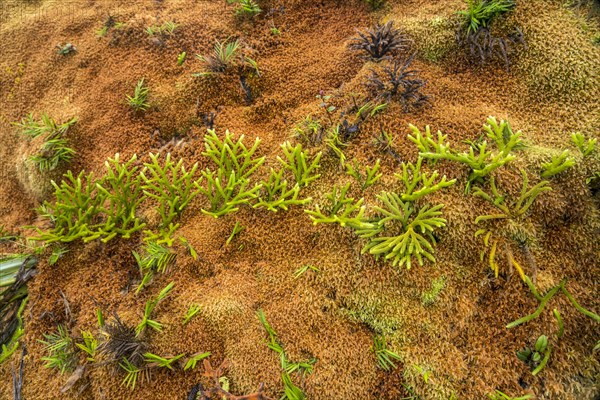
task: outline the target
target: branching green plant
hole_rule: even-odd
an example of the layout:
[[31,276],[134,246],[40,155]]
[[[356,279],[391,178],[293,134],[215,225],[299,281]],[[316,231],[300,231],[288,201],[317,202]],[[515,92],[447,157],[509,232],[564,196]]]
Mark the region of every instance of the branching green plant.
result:
[[401,196],[401,199],[406,202],[413,202],[427,195],[435,192],[443,188],[451,186],[456,182],[456,179],[448,181],[444,175],[439,182],[435,183],[439,175],[437,171],[433,171],[430,176],[425,172],[421,171],[423,158],[419,157],[416,165],[409,163],[402,163],[402,174],[395,174],[396,177],[404,183],[404,192]]
[[127,163],[121,163],[117,154],[114,159],[109,159],[106,163],[107,173],[100,179],[95,179],[93,174],[85,175],[83,171],[75,178],[70,170],[65,174],[60,186],[53,182],[56,201],[52,203],[45,202],[43,206],[43,214],[53,222],[54,228],[47,232],[37,231],[42,234],[35,240],[70,242],[80,238],[87,242],[97,239],[101,239],[106,242],[118,235],[128,239],[133,233],[142,229],[144,225],[136,215],[137,208],[145,197],[142,191],[138,167],[134,165],[136,160],[135,155]]
[[201,310],[201,306],[197,304],[190,304],[183,321],[183,325],[185,325],[191,321]]
[[173,371],[173,364],[178,360],[184,356],[184,354],[180,354],[176,356],[169,358],[165,358],[154,354],[149,352],[144,354],[146,363],[148,363],[150,367],[155,367],[166,368]]
[[354,198],[347,197],[347,193],[350,188],[350,182],[340,189],[335,185],[331,193],[325,196],[330,205],[322,210],[318,204],[315,206],[316,210],[304,210],[309,214],[311,219],[315,225],[319,223],[338,223],[342,226],[349,226],[351,227],[363,225],[363,215],[366,208],[362,205],[364,198],[354,202]]
[[118,152],[113,159],[109,158],[105,163],[107,173],[95,185],[104,202],[99,207],[100,211],[105,214],[106,218],[103,227],[98,229],[105,243],[117,235],[121,235],[124,238],[130,238],[132,234],[144,228],[146,224],[141,222],[136,213],[139,206],[146,198],[142,185],[142,180],[139,167],[135,165],[138,157],[134,154],[129,161],[121,163]]
[[597,138],[590,139],[586,140],[585,136],[579,132],[574,132],[571,136],[573,142],[581,152],[584,157],[590,156],[594,152],[597,142]]
[[[516,240],[520,244],[526,244],[531,240],[526,229],[522,228],[521,221],[533,203],[540,194],[552,190],[548,181],[542,181],[530,188],[528,182],[528,177],[526,172],[522,169],[523,182],[519,198],[515,201],[508,203],[505,195],[501,195],[496,186],[494,176],[490,180],[491,195],[480,188],[476,188],[472,195],[485,199],[501,211],[500,213],[490,214],[478,216],[475,220],[476,225],[487,221],[500,220],[508,220],[512,228],[507,231],[512,239]],[[480,253],[480,259],[483,262],[487,248],[490,248],[488,260],[490,267],[498,278],[499,266],[496,260],[496,255],[500,244],[504,241],[502,237],[498,237],[490,228],[482,228],[475,233],[475,237],[482,236],[484,245],[485,246]],[[509,252],[507,253],[510,263],[520,269],[520,267]]]
[[142,280],[136,291],[136,294],[140,292],[143,288],[149,284],[155,273],[165,273],[171,265],[175,264],[176,257],[176,253],[170,249],[159,244],[153,241],[148,241],[145,247],[142,256],[133,250],[133,254],[137,262],[142,278]]
[[184,367],[184,371],[190,370],[195,368],[198,362],[210,356],[212,354],[209,352],[206,352],[202,353],[198,353],[193,355],[188,358]]
[[293,174],[297,185],[303,187],[320,177],[320,175],[315,172],[320,167],[319,163],[321,156],[320,152],[315,155],[310,163],[308,161],[308,152],[302,150],[302,145],[298,144],[293,147],[289,142],[285,142],[281,146],[285,156],[285,160],[278,156],[277,158],[282,165]]
[[62,373],[73,371],[77,363],[76,349],[74,343],[67,330],[61,325],[57,325],[57,332],[49,334],[44,334],[45,340],[39,340],[44,345],[47,356],[40,358],[46,362],[45,368],[56,368]]
[[451,149],[446,140],[447,136],[438,131],[437,140],[433,138],[428,127],[424,136],[416,126],[410,126],[414,136],[409,134],[408,138],[416,144],[419,150],[419,155],[424,158],[434,160],[443,159],[463,163],[470,167],[471,171],[466,189],[468,191],[472,183],[479,182],[495,170],[513,160],[515,156],[510,153],[523,147],[521,131],[514,133],[508,122],[503,120],[498,123],[494,117],[489,117],[483,128],[486,132],[489,139],[496,145],[497,151],[495,152],[487,149],[487,140],[471,146],[468,153],[459,153]]
[[[446,220],[441,215],[442,204],[434,206],[426,205],[419,207],[409,201],[403,201],[398,194],[391,192],[383,192],[376,197],[383,203],[382,207],[374,207],[379,216],[354,228],[356,233],[361,237],[370,239],[363,248],[362,253],[368,252],[377,258],[382,256],[387,260],[392,260],[393,266],[405,266],[410,270],[412,263],[411,259],[415,256],[419,264],[423,266],[423,257],[435,263],[433,253],[436,240],[432,233],[437,229],[445,226]],[[387,232],[391,236],[380,236]]]
[[148,300],[145,307],[143,318],[139,325],[135,328],[136,336],[139,336],[144,330],[147,326],[153,329],[158,331],[162,331],[162,324],[157,321],[150,319],[152,313],[158,304],[168,296],[170,292],[173,289],[174,283],[172,282],[165,287],[161,290],[158,296],[154,299]]
[[401,357],[396,353],[392,351],[387,348],[387,342],[384,336],[375,336],[374,339],[373,351],[374,351],[377,361],[378,366],[382,369],[387,372],[397,368],[396,364],[392,361],[400,361]]
[[208,130],[205,140],[205,150],[203,154],[211,159],[217,167],[216,172],[207,168],[202,174],[206,180],[208,186],[200,188],[201,192],[207,196],[211,205],[209,210],[202,209],[202,212],[215,218],[238,210],[239,205],[246,204],[257,196],[260,185],[249,187],[252,174],[263,164],[265,157],[254,157],[261,139],[256,138],[252,147],[248,149],[243,143],[244,135],[240,136],[237,141],[233,141],[233,135],[226,130],[224,141],[220,139],[214,130]]
[[311,270],[315,272],[315,273],[319,273],[321,271],[317,267],[313,265],[308,264],[301,267],[297,270],[294,273],[294,279],[297,279],[309,270]]
[[510,329],[537,318],[542,312],[549,301],[560,291],[562,291],[569,301],[578,311],[594,320],[595,322],[600,323],[600,316],[582,307],[575,299],[570,292],[566,289],[567,279],[563,279],[558,285],[550,289],[542,296],[537,289],[528,276],[524,275],[524,280],[527,285],[534,296],[539,302],[538,308],[533,313],[518,319],[508,324],[505,328]]
[[160,228],[163,232],[157,235],[147,230],[148,236],[146,240],[153,240],[158,239],[157,243],[166,243],[171,247],[173,240],[170,234],[179,226],[174,222],[183,212],[190,203],[201,191],[200,184],[194,178],[198,163],[194,164],[189,172],[186,169],[182,158],[175,164],[171,159],[171,154],[167,153],[163,163],[159,162],[160,153],[155,155],[150,152],[151,163],[145,163],[146,168],[139,173],[143,181],[143,191],[145,195],[156,200],[158,204],[158,211],[161,218]]
[[255,153],[260,143],[260,139],[256,138],[251,148],[248,148],[244,143],[244,135],[242,135],[235,141],[232,133],[226,130],[224,139],[222,140],[218,137],[215,130],[208,130],[204,138],[205,144],[205,150],[202,154],[208,157],[216,164],[219,169],[223,171],[225,176],[229,176],[234,171],[236,180],[245,179],[249,179],[254,172],[264,163],[265,157],[255,157]]
[[283,179],[284,170],[275,171],[272,167],[267,181],[261,181],[261,188],[258,195],[258,202],[252,207],[257,208],[265,208],[270,211],[276,212],[280,209],[287,210],[289,206],[296,205],[304,205],[308,203],[313,199],[310,198],[298,199],[300,187],[297,183],[290,189],[288,189],[288,183],[286,179]]
[[102,225],[95,222],[105,200],[104,196],[97,191],[96,180],[92,173],[85,175],[83,170],[76,178],[69,170],[64,176],[60,186],[53,181],[51,182],[55,189],[55,203],[44,202],[46,216],[49,217],[54,226],[51,230],[44,232],[38,228],[36,230],[40,235],[33,240],[49,242],[71,242],[80,238],[87,242],[97,238],[102,235],[96,233],[97,227]]
[[570,153],[569,150],[564,150],[561,154],[557,156],[553,156],[550,162],[542,164],[542,169],[541,176],[544,178],[549,178],[559,174],[572,167],[576,164],[574,158],[570,157]]
[[95,358],[97,350],[98,345],[98,341],[91,332],[87,331],[81,331],[83,343],[74,343],[78,348],[87,354],[87,361],[95,362]]
[[127,104],[136,112],[145,111],[150,107],[150,103],[148,101],[149,88],[144,85],[144,77],[138,81],[135,88],[133,96],[126,95]]
[[383,173],[378,173],[380,168],[380,160],[378,159],[373,167],[366,166],[365,175],[361,174],[360,167],[355,160],[352,166],[350,163],[346,164],[346,170],[347,174],[355,178],[361,187],[362,191],[373,185],[382,177]]
[[514,219],[519,217],[525,214],[540,194],[552,190],[548,181],[542,181],[530,188],[528,184],[528,177],[525,171],[521,170],[523,181],[520,195],[516,202],[509,204],[505,204],[506,197],[500,194],[497,188],[493,176],[490,180],[490,187],[492,191],[492,195],[490,195],[478,187],[473,193],[473,195],[483,198],[501,210],[502,212],[498,214],[483,215],[476,218],[475,223],[477,224],[484,221],[496,219],[505,219],[509,218]]

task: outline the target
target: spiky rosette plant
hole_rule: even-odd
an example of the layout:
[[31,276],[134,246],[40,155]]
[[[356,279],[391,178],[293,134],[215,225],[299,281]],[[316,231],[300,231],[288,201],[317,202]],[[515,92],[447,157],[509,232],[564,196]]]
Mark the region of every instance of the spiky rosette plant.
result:
[[394,27],[394,21],[391,20],[383,24],[378,23],[364,32],[357,31],[358,37],[352,39],[350,47],[353,50],[364,52],[366,56],[374,60],[378,60],[393,55],[393,54],[407,49],[410,42],[401,32],[401,30]]

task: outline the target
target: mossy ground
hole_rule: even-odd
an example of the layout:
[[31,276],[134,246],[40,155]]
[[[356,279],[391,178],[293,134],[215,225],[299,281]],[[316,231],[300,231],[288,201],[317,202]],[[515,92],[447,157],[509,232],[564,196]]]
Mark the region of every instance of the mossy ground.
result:
[[[149,152],[168,151],[204,168],[201,114],[218,109],[215,128],[262,139],[259,152],[267,157],[266,166],[275,166],[280,143],[288,139],[292,125],[307,114],[320,115],[315,95],[321,90],[333,94],[332,102],[341,107],[349,101],[348,93],[363,92],[370,65],[346,47],[356,28],[366,28],[378,19],[392,19],[414,39],[418,56],[414,64],[428,82],[424,92],[432,97],[431,106],[405,114],[398,103],[364,125],[362,132],[346,149],[346,157],[371,166],[381,157],[383,179],[363,193],[354,188],[353,196],[373,205],[378,191],[399,189],[393,173],[399,171],[398,161],[372,146],[372,137],[383,129],[394,135],[396,149],[403,160],[416,161],[417,149],[407,138],[408,124],[442,130],[454,146],[478,138],[487,115],[508,119],[533,148],[517,152],[518,159],[495,173],[499,186],[511,196],[518,196],[521,182],[519,168],[526,168],[534,184],[550,150],[571,147],[570,132],[579,131],[589,137],[598,137],[600,49],[592,43],[595,25],[557,0],[520,1],[506,24],[522,28],[529,49],[516,48],[509,73],[501,63],[473,64],[455,44],[452,22],[463,1],[392,1],[374,14],[358,1],[272,1],[273,15],[258,17],[255,23],[237,21],[224,1],[147,1],[141,2],[24,2],[6,4],[0,19],[0,136],[1,140],[0,223],[28,235],[19,227],[39,223],[33,211],[39,196],[20,180],[22,139],[11,124],[30,112],[47,112],[58,120],[78,116],[77,127],[67,134],[78,154],[69,168],[102,173],[105,160],[119,151],[123,160],[135,153],[145,162]],[[300,207],[276,213],[242,208],[238,213],[217,219],[200,214],[201,199],[184,212],[179,231],[201,255],[196,262],[180,248],[176,265],[137,297],[133,292],[140,278],[131,251],[139,249],[141,238],[69,245],[70,252],[52,267],[42,261],[39,273],[29,285],[30,300],[25,313],[27,350],[24,393],[26,399],[78,398],[93,399],[181,399],[201,379],[201,368],[191,372],[159,371],[133,392],[121,385],[122,377],[103,367],[92,367],[79,386],[65,394],[59,393],[67,378],[43,367],[42,334],[52,331],[57,323],[68,323],[73,330],[96,330],[95,311],[98,305],[130,324],[138,324],[146,300],[174,280],[174,293],[156,309],[156,318],[165,325],[164,333],[150,332],[151,352],[162,355],[210,351],[214,366],[226,357],[232,362],[227,374],[235,393],[251,393],[264,381],[268,393],[277,398],[282,390],[278,356],[265,346],[266,335],[254,313],[262,308],[291,360],[318,359],[304,386],[309,399],[394,399],[407,395],[403,383],[425,399],[481,399],[496,389],[515,396],[533,392],[540,399],[592,399],[597,394],[600,363],[592,348],[600,336],[600,327],[579,313],[560,295],[535,321],[507,331],[505,324],[534,311],[538,304],[501,256],[501,278],[494,279],[487,263],[478,261],[482,245],[473,219],[494,209],[483,200],[463,193],[468,171],[459,164],[441,162],[434,167],[459,183],[426,199],[433,204],[443,203],[447,226],[439,232],[435,263],[400,271],[359,252],[363,243],[348,230],[335,226],[314,226]],[[536,274],[538,288],[546,290],[568,276],[568,288],[585,308],[599,312],[600,254],[598,204],[584,181],[599,165],[597,153],[563,175],[551,179],[552,192],[540,195],[527,219],[536,235],[530,251],[537,263],[534,269],[515,243],[510,248],[528,274]],[[236,78],[196,79],[190,75],[203,67],[192,55],[209,53],[216,40],[239,35],[253,48],[263,76],[255,82],[255,103],[246,107]],[[536,377],[516,358],[515,351],[557,331],[551,309],[559,308],[566,326],[565,337],[555,344],[549,365]],[[320,203],[333,186],[351,181],[329,153],[322,158],[322,177],[304,192]],[[397,370],[387,374],[378,369],[371,348],[374,333],[385,333],[389,347],[403,358]],[[124,102],[142,76],[151,89],[151,110],[135,116]],[[169,19],[181,27],[161,44],[149,39],[143,29]],[[447,282],[432,305],[423,306],[422,296],[442,274]],[[10,361],[0,367],[0,398],[11,398]],[[95,34],[110,15],[127,25],[100,38]],[[180,324],[190,303],[198,303],[203,311],[185,327]],[[78,52],[65,57],[56,54],[56,43],[75,43]],[[246,227],[229,246],[224,245],[236,221]],[[293,273],[307,263],[319,267],[294,280]],[[69,300],[72,320],[66,320],[61,292]],[[182,68],[175,63],[181,50],[189,54]],[[279,37],[269,32],[272,25],[282,30]]]

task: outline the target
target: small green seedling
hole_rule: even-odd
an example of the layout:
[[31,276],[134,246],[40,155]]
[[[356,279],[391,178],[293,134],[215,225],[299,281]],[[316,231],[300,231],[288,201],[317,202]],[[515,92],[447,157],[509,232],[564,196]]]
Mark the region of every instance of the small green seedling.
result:
[[311,270],[315,272],[315,273],[319,273],[320,271],[317,267],[313,265],[308,264],[303,266],[294,272],[294,278],[296,279],[298,278],[309,270]]
[[537,340],[533,349],[527,347],[517,352],[517,358],[532,368],[532,375],[537,375],[546,365],[549,359],[552,349],[548,342],[548,337],[542,334]]
[[190,322],[192,318],[193,318],[199,313],[201,309],[200,305],[196,304],[190,304],[183,321],[183,325],[185,325]]
[[184,371],[190,370],[195,368],[198,362],[210,356],[211,354],[210,352],[207,352],[203,353],[198,353],[191,356],[187,361],[184,367]]

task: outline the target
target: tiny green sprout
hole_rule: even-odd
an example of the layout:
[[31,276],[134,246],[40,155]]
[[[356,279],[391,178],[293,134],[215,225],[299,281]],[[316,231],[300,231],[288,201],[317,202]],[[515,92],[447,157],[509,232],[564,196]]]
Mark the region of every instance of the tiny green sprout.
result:
[[270,33],[274,36],[280,36],[281,34],[281,30],[276,27],[271,27],[270,29]]
[[385,371],[390,371],[391,369],[395,369],[398,367],[394,364],[393,360],[399,361],[401,358],[398,354],[392,351],[387,348],[387,342],[384,336],[375,336],[374,341],[373,350],[376,356],[378,366]]
[[145,307],[144,314],[143,318],[139,325],[135,328],[136,337],[140,335],[144,330],[148,326],[158,331],[162,331],[162,324],[157,321],[150,319],[150,317],[156,306],[163,300],[167,297],[173,288],[174,284],[175,283],[171,282],[166,287],[162,289],[158,296],[154,299],[148,300]]
[[149,366],[155,366],[168,369],[173,370],[172,366],[174,362],[178,360],[184,356],[184,353],[170,358],[165,358],[148,352],[144,354],[145,361],[151,365]]
[[178,66],[182,66],[185,61],[187,55],[188,54],[184,51],[180,53],[177,58],[177,64]]
[[126,375],[121,384],[124,385],[134,391],[141,370],[133,364],[126,358],[123,358],[122,362],[118,365],[126,372]]
[[232,232],[226,242],[226,246],[227,244],[228,246],[235,237],[237,235],[245,229],[239,222],[236,222],[236,223],[232,231]]
[[315,273],[319,273],[320,271],[318,267],[308,264],[303,266],[294,272],[294,278],[296,279],[298,278],[309,270],[311,270],[315,272]]
[[69,43],[64,44],[66,45],[59,44],[56,46],[58,55],[61,55],[65,56],[70,54],[76,52],[76,48],[73,44]]
[[69,252],[68,248],[62,247],[55,247],[52,252],[52,253],[49,258],[48,263],[49,265],[53,265],[57,263],[60,258],[65,254]]
[[134,90],[134,95],[132,96],[126,95],[127,103],[135,112],[141,111],[145,111],[151,106],[147,99],[149,92],[149,88],[144,85],[144,77],[138,81],[138,82]]
[[182,243],[188,250],[190,253],[191,257],[195,260],[197,260],[198,255],[195,249],[188,241],[188,240],[183,237],[180,236],[179,239]]
[[104,327],[105,323],[105,320],[104,315],[101,309],[99,308],[98,307],[96,314],[97,314],[97,318],[98,324],[100,328]]
[[196,304],[190,304],[188,311],[187,311],[183,321],[183,325],[185,325],[190,322],[192,318],[193,318],[198,314],[201,309],[200,305]]
[[88,355],[87,360],[91,362],[95,362],[96,350],[98,346],[98,340],[94,337],[92,333],[88,331],[81,331],[83,343],[76,343],[76,346],[83,351]]
[[579,132],[576,132],[571,135],[573,143],[578,147],[584,157],[591,155],[595,149],[596,144],[598,140],[596,138],[590,139],[586,141],[584,135]]
[[207,352],[203,353],[198,353],[191,356],[187,361],[184,367],[184,371],[190,370],[195,368],[198,362],[210,356],[211,354],[210,352]]

